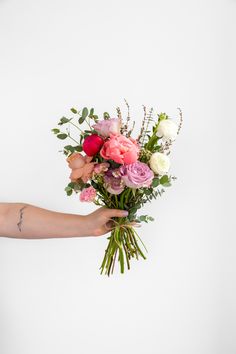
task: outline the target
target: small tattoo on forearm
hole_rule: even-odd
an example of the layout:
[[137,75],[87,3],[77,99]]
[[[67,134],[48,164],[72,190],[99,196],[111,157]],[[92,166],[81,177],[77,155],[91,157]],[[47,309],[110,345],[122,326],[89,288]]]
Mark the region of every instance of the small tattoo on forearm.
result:
[[21,229],[23,220],[23,210],[28,206],[23,206],[20,210],[20,219],[18,223],[17,224],[19,230],[21,233]]

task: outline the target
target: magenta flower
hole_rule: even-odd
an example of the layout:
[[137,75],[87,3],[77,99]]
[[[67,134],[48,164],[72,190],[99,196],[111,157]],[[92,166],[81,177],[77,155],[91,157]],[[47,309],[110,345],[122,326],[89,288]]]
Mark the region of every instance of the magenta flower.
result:
[[95,130],[97,132],[103,136],[104,137],[108,137],[111,135],[116,135],[120,133],[120,126],[121,128],[120,120],[117,118],[109,118],[111,119],[107,119],[99,121],[95,124],[92,126]]
[[154,177],[154,174],[147,164],[139,161],[138,161],[131,164],[124,165],[119,168],[120,173],[123,181],[127,187],[133,188],[135,189],[143,187],[150,187],[151,184]]
[[94,200],[96,196],[96,189],[95,189],[91,186],[87,188],[85,188],[83,189],[80,194],[80,201],[83,202],[90,202],[94,201]]
[[119,169],[116,169],[112,170],[111,169],[107,171],[104,176],[105,187],[109,193],[114,194],[120,194],[124,189],[124,183],[121,178],[119,171]]

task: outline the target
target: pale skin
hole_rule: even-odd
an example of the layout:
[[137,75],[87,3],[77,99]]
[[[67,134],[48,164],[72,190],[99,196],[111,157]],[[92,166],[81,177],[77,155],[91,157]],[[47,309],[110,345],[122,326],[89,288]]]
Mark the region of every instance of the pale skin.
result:
[[35,239],[58,238],[83,237],[96,236],[101,236],[111,231],[114,226],[111,218],[116,217],[124,217],[128,215],[128,212],[121,210],[102,207],[87,215],[81,215],[57,212],[26,203],[0,203],[0,236],[4,237],[24,239]]

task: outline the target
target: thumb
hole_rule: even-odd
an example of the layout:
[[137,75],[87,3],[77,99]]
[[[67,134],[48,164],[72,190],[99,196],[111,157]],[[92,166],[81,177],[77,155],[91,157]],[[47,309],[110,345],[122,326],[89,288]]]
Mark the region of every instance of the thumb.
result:
[[124,217],[128,216],[129,213],[127,212],[129,211],[117,209],[106,209],[106,214],[109,218],[114,217]]

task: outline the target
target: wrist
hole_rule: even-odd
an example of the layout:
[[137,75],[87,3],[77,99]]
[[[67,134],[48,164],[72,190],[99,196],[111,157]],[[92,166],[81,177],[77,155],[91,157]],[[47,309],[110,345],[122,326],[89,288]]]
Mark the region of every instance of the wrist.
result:
[[77,237],[81,237],[90,236],[89,231],[89,224],[87,219],[87,215],[77,215],[77,217],[75,225],[75,236]]

